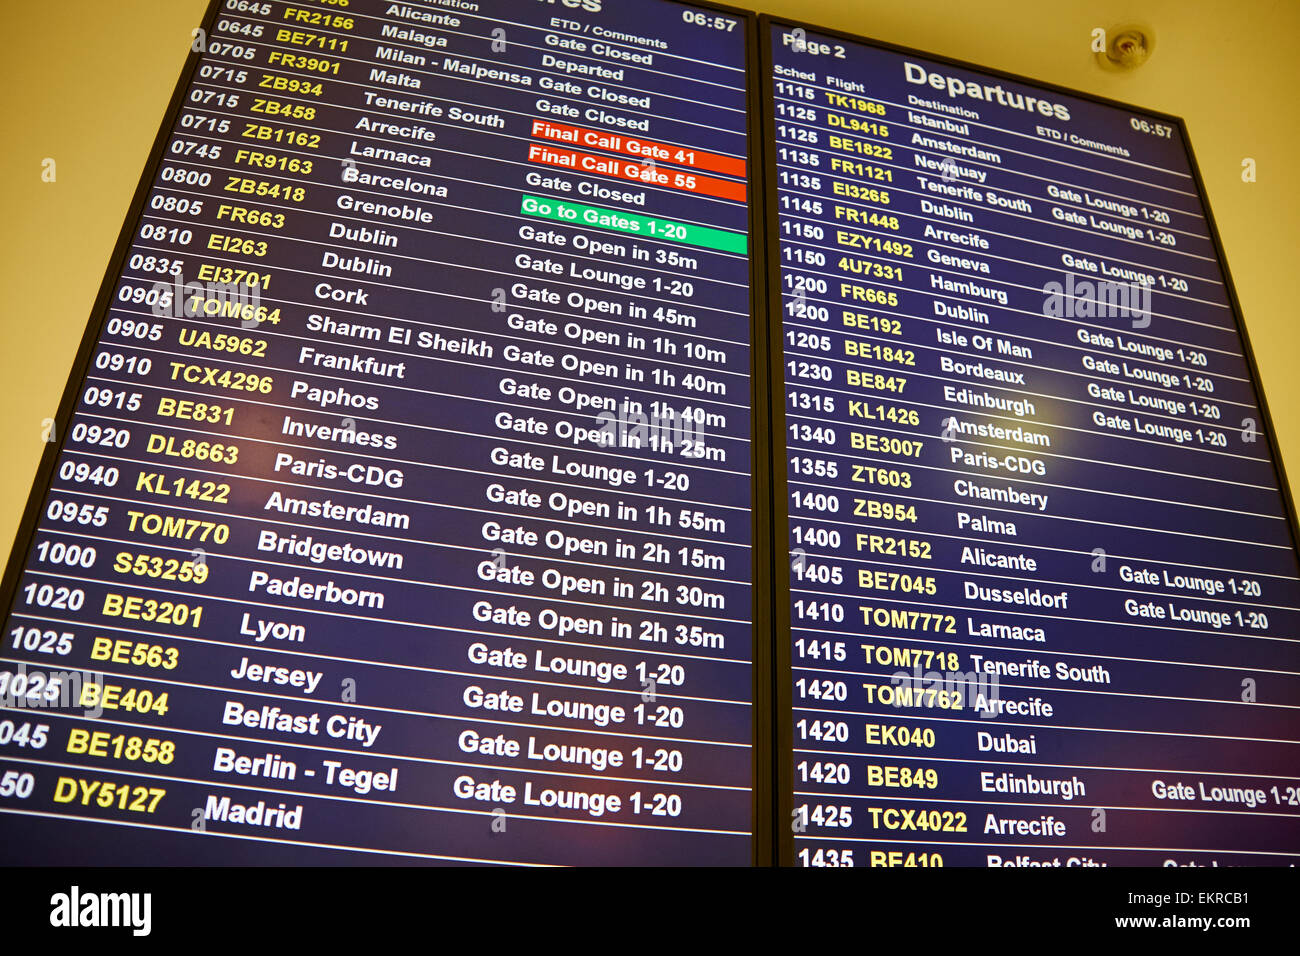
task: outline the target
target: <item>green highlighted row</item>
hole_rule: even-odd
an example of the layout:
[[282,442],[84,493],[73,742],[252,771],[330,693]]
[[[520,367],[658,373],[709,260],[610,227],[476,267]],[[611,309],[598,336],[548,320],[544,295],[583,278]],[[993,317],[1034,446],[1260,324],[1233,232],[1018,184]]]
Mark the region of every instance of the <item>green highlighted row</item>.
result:
[[643,237],[667,240],[727,252],[747,254],[747,236],[742,233],[644,216],[620,210],[602,208],[550,198],[526,195],[522,197],[521,214],[534,217],[622,232]]

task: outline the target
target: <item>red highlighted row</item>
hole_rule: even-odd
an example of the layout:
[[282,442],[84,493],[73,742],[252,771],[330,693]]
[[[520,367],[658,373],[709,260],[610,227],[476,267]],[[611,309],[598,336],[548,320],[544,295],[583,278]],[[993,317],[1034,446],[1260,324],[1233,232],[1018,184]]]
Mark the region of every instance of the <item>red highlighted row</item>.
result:
[[535,118],[532,127],[532,136],[581,147],[602,149],[636,156],[659,163],[669,163],[744,178],[746,174],[746,164],[743,159],[689,149],[631,137],[611,131],[595,130]]
[[608,176],[649,185],[659,186],[744,202],[747,195],[746,184],[686,171],[669,169],[654,163],[646,163],[607,156],[600,156],[533,143],[529,148],[528,161],[592,174]]

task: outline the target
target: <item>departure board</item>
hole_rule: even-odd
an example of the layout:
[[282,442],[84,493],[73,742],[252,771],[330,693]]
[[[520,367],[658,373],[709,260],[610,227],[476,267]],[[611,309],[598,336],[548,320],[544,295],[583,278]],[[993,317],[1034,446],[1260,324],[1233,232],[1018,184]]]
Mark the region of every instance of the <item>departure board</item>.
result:
[[140,183],[69,381],[0,593],[0,862],[54,865],[792,865],[932,868],[1293,865],[1300,856],[1300,576],[1292,508],[1228,274],[1182,120],[930,55],[706,3],[651,0],[220,0],[209,6]]
[[754,861],[754,497],[749,91],[753,20],[734,11],[655,0],[293,0],[224,0],[208,10],[95,315],[9,575],[0,690],[0,856],[8,863],[85,864],[289,863],[748,864]]
[[1291,865],[1300,854],[1300,662],[1297,563],[1286,502],[1220,254],[1181,122],[921,54],[764,20],[773,274],[781,289],[773,387],[778,476],[773,499],[789,545],[789,597],[778,610],[777,682],[784,861],[807,866],[996,867]]

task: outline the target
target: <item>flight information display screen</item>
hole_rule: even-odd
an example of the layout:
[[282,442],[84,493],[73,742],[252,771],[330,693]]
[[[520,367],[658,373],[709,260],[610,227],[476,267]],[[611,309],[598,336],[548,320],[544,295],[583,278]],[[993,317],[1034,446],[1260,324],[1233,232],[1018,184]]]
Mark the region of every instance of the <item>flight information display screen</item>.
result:
[[778,475],[773,495],[789,548],[789,599],[778,611],[778,726],[788,747],[780,760],[785,861],[812,866],[1185,866],[1289,864],[1300,856],[1298,579],[1294,543],[1251,368],[1180,122],[902,51],[763,20],[771,159],[772,279],[781,285],[779,385],[773,384]]
[[219,0],[208,9],[111,264],[5,577],[0,655],[0,862],[33,864],[304,864],[739,865],[996,867],[1291,865],[1300,853],[1300,575],[1290,510],[1234,299],[1182,121],[943,59],[712,5],[663,0]]
[[749,61],[753,21],[731,12],[658,0],[222,1],[211,8],[160,141],[56,438],[61,443],[14,560],[0,674],[0,856],[5,862],[89,864],[508,862],[530,864],[750,864],[754,845],[753,512]]

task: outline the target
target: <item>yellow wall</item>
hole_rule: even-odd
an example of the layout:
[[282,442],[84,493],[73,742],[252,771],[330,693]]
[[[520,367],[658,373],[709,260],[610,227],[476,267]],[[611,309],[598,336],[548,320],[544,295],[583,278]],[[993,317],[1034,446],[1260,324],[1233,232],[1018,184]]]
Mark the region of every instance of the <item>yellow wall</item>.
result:
[[[1011,71],[1186,117],[1224,242],[1294,488],[1300,498],[1300,376],[1289,364],[1300,354],[1288,294],[1300,268],[1300,186],[1295,178],[1300,146],[1296,99],[1300,5],[1288,0],[1213,3],[1206,0],[992,0],[966,3],[858,0],[762,0],[762,10]],[[53,415],[126,210],[206,1],[200,0],[8,0],[0,5],[0,34],[8,38],[0,65],[0,113],[6,131],[0,153],[0,208],[5,216],[0,252],[0,393],[6,413],[0,423],[0,549],[12,541],[42,448],[41,421]],[[1157,47],[1151,61],[1131,75],[1103,72],[1088,48],[1090,30],[1136,19],[1154,27]],[[1258,160],[1258,183],[1244,184],[1239,177],[1242,157]],[[48,156],[57,162],[57,182],[41,182],[41,162]]]

